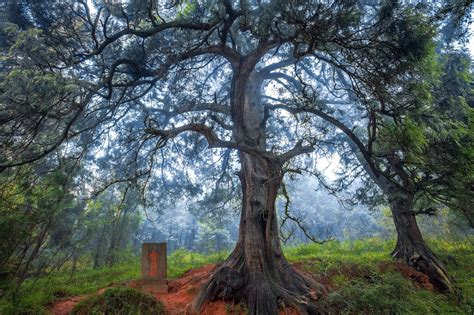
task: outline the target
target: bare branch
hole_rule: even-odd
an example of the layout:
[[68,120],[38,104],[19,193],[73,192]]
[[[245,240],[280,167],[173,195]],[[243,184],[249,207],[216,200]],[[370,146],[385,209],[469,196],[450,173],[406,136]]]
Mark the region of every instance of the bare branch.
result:
[[[285,199],[284,216],[282,217],[280,227],[280,231],[288,220],[293,221],[298,227],[302,231],[306,238],[315,243],[319,244],[323,244],[333,240],[333,238],[329,238],[324,240],[319,240],[307,231],[307,227],[304,225],[303,220],[292,215],[289,208],[291,202],[285,183],[283,182],[281,188],[282,194]],[[289,235],[283,238],[283,241],[286,243],[289,238],[294,234],[294,229]]]
[[348,127],[343,123],[337,119],[321,110],[314,107],[305,107],[295,108],[281,104],[276,105],[271,105],[268,109],[282,109],[287,111],[293,114],[302,113],[311,113],[316,115],[329,122],[335,126],[343,132],[351,141],[362,155],[367,163],[369,167],[371,172],[378,178],[379,176],[379,172],[374,163],[373,158],[369,151],[368,152],[363,143],[355,133]]
[[220,17],[209,23],[198,23],[186,21],[176,20],[159,24],[152,28],[147,30],[126,28],[111,35],[106,37],[104,41],[99,44],[91,51],[83,54],[79,54],[80,59],[75,62],[78,63],[97,55],[101,54],[104,49],[111,44],[120,39],[128,35],[132,35],[137,36],[143,38],[147,38],[157,34],[165,30],[175,28],[193,30],[201,30],[203,31],[210,30],[221,22],[221,18]]
[[160,130],[153,127],[148,123],[145,132],[158,137],[157,147],[161,147],[165,146],[168,140],[175,137],[184,132],[191,131],[196,132],[204,136],[208,143],[209,148],[227,148],[240,150],[247,153],[270,160],[275,160],[275,155],[270,152],[265,151],[261,151],[255,148],[250,147],[244,144],[237,143],[230,141],[226,141],[219,138],[212,129],[204,124],[188,124],[168,130]]
[[302,140],[299,140],[291,150],[278,156],[279,159],[282,163],[286,162],[295,157],[302,154],[306,154],[310,153],[314,151],[314,147],[312,146],[303,146],[302,144]]

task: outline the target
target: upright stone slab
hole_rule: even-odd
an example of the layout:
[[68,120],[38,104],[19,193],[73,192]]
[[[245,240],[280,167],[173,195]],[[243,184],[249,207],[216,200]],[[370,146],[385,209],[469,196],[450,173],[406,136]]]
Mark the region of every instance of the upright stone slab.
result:
[[142,288],[148,291],[163,293],[167,293],[168,289],[166,277],[167,277],[167,264],[166,243],[142,243],[142,257],[141,261],[142,273]]

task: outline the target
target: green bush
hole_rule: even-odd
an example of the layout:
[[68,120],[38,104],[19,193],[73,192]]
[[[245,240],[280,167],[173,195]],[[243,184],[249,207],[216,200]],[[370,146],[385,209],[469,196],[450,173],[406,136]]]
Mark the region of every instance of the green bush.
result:
[[163,304],[150,295],[134,289],[126,288],[114,288],[106,290],[103,294],[97,296],[93,296],[86,299],[77,304],[71,312],[71,315],[107,314],[120,315],[136,315],[134,314],[146,315],[150,314],[157,315],[164,314]]

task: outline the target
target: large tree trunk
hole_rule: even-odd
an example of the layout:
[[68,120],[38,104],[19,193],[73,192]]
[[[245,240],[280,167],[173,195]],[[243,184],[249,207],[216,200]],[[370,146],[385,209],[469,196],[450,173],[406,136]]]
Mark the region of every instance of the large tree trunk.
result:
[[278,304],[290,306],[298,309],[302,313],[314,314],[322,312],[316,303],[318,297],[322,292],[323,288],[312,280],[300,274],[288,263],[283,254],[280,245],[275,207],[275,202],[282,179],[282,172],[280,167],[262,158],[241,153],[242,169],[239,174],[243,191],[243,202],[240,225],[239,236],[235,249],[225,262],[216,270],[198,296],[195,307],[198,309],[209,301],[220,299],[228,300],[236,302],[247,301],[249,314],[278,314]]
[[429,277],[431,283],[438,289],[443,292],[454,292],[453,281],[448,274],[444,265],[436,256],[427,245],[424,240],[417,224],[415,214],[413,210],[413,198],[409,196],[404,196],[398,195],[391,200],[391,209],[397,233],[397,244],[392,254],[394,258],[399,259],[403,261],[417,270],[425,274]]
[[323,309],[315,303],[324,288],[314,281],[298,272],[288,263],[283,254],[280,245],[275,203],[283,177],[282,166],[278,158],[258,153],[266,150],[266,120],[265,109],[261,102],[261,88],[263,80],[252,71],[256,61],[246,57],[234,72],[231,100],[232,104],[231,114],[234,126],[233,135],[234,141],[255,149],[255,153],[239,152],[241,167],[239,174],[243,195],[239,235],[236,247],[228,258],[213,274],[198,295],[193,305],[194,310],[200,310],[207,302],[218,299],[228,300],[237,303],[243,301],[247,303],[249,314],[273,315],[278,313],[278,305],[292,306],[304,314],[314,314],[321,313]]

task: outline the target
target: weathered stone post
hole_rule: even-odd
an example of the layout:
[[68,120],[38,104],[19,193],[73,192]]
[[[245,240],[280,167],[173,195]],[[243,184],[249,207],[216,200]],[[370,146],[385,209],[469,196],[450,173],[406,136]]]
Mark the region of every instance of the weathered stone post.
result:
[[142,243],[142,250],[141,268],[142,272],[142,288],[148,291],[153,291],[159,293],[167,293],[168,291],[167,278],[167,262],[166,243]]

